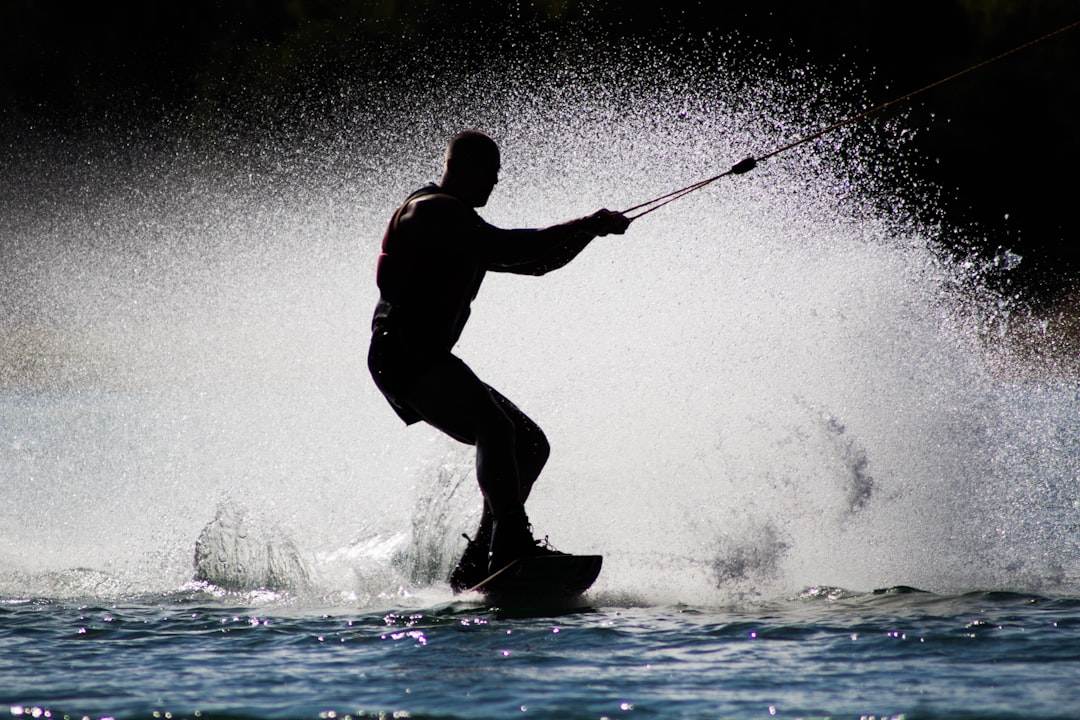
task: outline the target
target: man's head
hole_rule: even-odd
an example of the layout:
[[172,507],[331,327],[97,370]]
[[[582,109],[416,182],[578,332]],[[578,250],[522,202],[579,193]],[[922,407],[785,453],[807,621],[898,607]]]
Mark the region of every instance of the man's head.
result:
[[471,207],[480,207],[485,205],[491,192],[498,181],[498,174],[500,167],[500,157],[497,145],[489,136],[478,131],[470,130],[459,133],[453,137],[447,147],[445,165],[441,185],[443,190],[459,198]]

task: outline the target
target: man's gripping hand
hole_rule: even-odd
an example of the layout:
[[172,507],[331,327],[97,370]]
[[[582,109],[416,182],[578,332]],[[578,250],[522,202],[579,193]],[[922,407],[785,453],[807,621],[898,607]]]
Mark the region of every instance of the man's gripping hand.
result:
[[630,219],[621,213],[604,209],[602,209],[585,218],[588,224],[588,228],[591,233],[598,236],[603,236],[611,234],[624,234],[630,223]]

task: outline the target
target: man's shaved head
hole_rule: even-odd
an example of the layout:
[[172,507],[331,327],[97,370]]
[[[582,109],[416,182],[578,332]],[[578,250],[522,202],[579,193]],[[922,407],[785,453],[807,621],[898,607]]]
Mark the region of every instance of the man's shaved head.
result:
[[484,133],[474,130],[469,130],[456,134],[449,143],[446,152],[446,160],[441,185],[444,191],[457,197],[471,207],[480,207],[485,205],[494,187],[497,183],[500,166],[500,155],[496,143]]
[[500,156],[498,146],[487,134],[474,130],[469,130],[458,133],[450,140],[446,152],[446,163],[465,164],[490,168],[498,168],[500,164]]

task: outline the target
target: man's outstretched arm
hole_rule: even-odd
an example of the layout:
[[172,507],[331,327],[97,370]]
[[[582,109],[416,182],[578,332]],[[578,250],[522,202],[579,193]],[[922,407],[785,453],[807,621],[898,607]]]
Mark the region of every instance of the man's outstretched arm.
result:
[[410,204],[400,217],[400,227],[410,235],[431,244],[432,252],[460,252],[475,258],[490,270],[526,274],[541,274],[567,264],[597,236],[624,232],[630,221],[619,213],[601,210],[587,217],[541,229],[500,229],[486,222],[454,196],[439,194],[424,197]]
[[492,261],[489,265],[490,270],[520,274],[541,275],[564,266],[575,258],[595,237],[611,234],[622,234],[631,222],[619,213],[603,209],[587,217],[542,229],[532,230],[504,230],[496,231],[502,236],[497,241],[500,246],[518,246],[532,243],[538,238],[546,249],[538,255],[511,262]]

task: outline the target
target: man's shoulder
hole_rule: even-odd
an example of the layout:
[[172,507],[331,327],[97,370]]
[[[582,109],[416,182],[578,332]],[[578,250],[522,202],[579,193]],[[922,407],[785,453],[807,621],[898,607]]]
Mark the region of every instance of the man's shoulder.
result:
[[424,188],[414,193],[406,200],[401,217],[401,221],[406,223],[449,222],[465,222],[477,217],[475,212],[456,197],[446,193],[436,186],[431,185]]
[[442,196],[451,197],[443,191],[441,187],[434,183],[429,183],[411,192],[405,201],[405,205],[416,201],[435,196]]
[[466,210],[468,209],[462,201],[455,196],[439,191],[412,196],[407,202],[408,205],[415,207],[422,207],[430,209],[457,209]]

